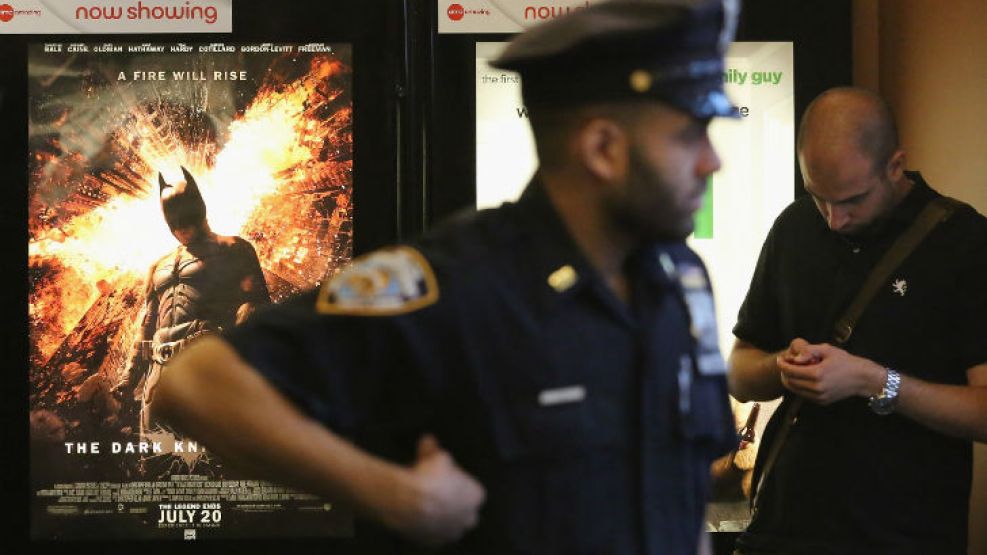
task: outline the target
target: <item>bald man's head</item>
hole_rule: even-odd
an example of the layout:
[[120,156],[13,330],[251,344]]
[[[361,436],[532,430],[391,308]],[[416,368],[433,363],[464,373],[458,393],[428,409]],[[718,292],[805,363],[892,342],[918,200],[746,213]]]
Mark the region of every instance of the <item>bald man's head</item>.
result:
[[893,114],[885,101],[872,92],[859,88],[843,87],[828,90],[812,101],[804,114],[800,125],[797,144],[800,158],[807,149],[812,153],[826,157],[833,156],[838,158],[850,151],[854,151],[870,160],[876,172],[883,170],[899,147],[897,130]]
[[836,88],[823,93],[810,104],[803,116],[798,135],[798,156],[806,190],[812,195],[820,213],[833,231],[849,235],[860,233],[882,220],[910,189],[910,182],[904,173],[905,163],[904,153],[899,147],[893,115],[885,102],[873,93],[856,88]]

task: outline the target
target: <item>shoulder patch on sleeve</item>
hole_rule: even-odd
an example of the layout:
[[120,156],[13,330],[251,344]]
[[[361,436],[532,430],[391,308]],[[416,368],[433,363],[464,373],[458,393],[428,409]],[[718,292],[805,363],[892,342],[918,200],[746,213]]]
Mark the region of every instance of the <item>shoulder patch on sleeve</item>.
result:
[[398,315],[415,311],[435,303],[439,296],[437,281],[429,263],[418,250],[405,245],[376,251],[355,259],[336,276],[321,286],[316,303],[317,312],[324,314],[379,316]]

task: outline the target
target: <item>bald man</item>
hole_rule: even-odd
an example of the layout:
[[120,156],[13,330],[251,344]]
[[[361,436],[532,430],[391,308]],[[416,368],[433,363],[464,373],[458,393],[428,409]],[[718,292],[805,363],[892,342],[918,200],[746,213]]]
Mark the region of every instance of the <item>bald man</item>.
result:
[[839,348],[830,344],[834,324],[853,299],[877,262],[929,202],[940,197],[917,172],[906,171],[905,152],[899,147],[894,117],[881,98],[860,89],[841,88],[827,91],[809,105],[799,128],[798,155],[807,195],[793,202],[777,219],[766,240],[734,332],[737,340],[729,361],[731,392],[742,401],[785,398],[768,426],[758,464],[761,473],[788,407],[800,397],[803,404],[760,488],[751,525],[738,542],[738,552],[746,555],[768,553],[966,554],[967,528],[973,442],[987,440],[987,219],[962,203],[949,219],[938,225],[882,284],[854,328],[851,338]]

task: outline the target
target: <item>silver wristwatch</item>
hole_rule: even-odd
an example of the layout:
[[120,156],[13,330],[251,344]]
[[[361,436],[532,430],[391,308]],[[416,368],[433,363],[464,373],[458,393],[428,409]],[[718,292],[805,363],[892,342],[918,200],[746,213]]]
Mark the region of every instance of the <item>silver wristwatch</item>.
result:
[[896,406],[900,387],[901,379],[900,375],[895,369],[887,368],[887,377],[886,382],[880,394],[869,397],[868,404],[871,410],[878,415],[887,415],[892,413]]

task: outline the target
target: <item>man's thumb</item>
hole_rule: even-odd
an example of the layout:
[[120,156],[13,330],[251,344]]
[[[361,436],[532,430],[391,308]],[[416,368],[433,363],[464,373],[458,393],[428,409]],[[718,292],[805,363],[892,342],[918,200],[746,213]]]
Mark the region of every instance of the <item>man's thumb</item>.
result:
[[431,457],[443,451],[437,439],[431,434],[425,434],[420,439],[418,443],[417,450],[419,460]]
[[808,341],[802,338],[794,338],[790,344],[790,351],[793,355],[797,355],[802,353],[809,345]]

